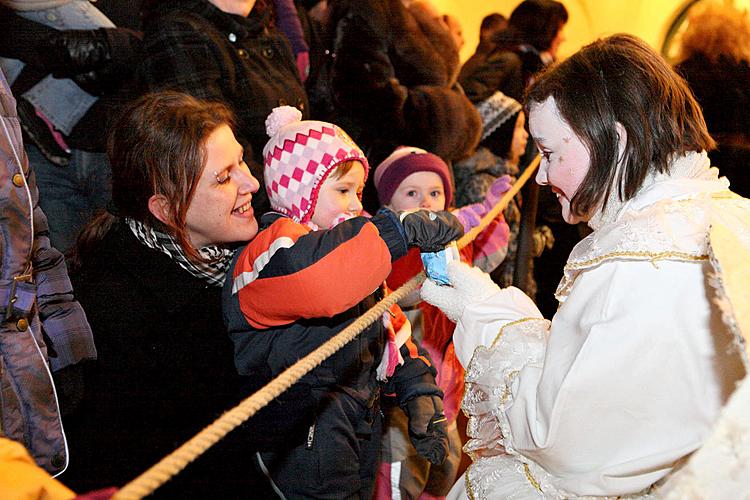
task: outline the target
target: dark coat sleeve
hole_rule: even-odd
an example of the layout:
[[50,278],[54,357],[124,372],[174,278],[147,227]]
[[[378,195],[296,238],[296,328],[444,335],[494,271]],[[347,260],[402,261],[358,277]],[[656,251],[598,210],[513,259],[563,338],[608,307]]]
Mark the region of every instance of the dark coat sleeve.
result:
[[486,55],[476,54],[465,63],[459,75],[459,81],[470,100],[475,103],[483,101],[499,90],[518,101],[522,100],[523,88],[522,61],[515,53],[504,50],[497,50]]

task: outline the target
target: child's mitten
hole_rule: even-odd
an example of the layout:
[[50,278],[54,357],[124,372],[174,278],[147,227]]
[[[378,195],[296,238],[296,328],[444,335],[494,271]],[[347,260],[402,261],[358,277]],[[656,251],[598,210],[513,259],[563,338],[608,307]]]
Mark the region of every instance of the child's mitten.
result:
[[463,226],[454,215],[446,211],[433,212],[425,210],[417,210],[410,212],[399,212],[399,218],[402,223],[408,246],[416,246],[426,252],[436,252],[443,249],[446,245],[462,236],[464,232]]
[[443,401],[438,395],[420,395],[409,400],[402,406],[408,418],[408,430],[410,439],[418,454],[433,464],[439,465],[444,461],[447,455],[449,446],[447,430],[447,421],[443,411]]
[[510,189],[512,182],[510,176],[505,175],[496,179],[488,189],[483,201],[461,207],[454,212],[464,226],[465,232],[474,227],[478,226],[482,219],[498,202],[504,193]]
[[422,286],[421,293],[423,300],[439,308],[450,319],[456,323],[460,320],[466,306],[473,303],[480,302],[499,292],[500,288],[492,281],[489,275],[460,261],[456,261],[448,263],[448,275],[452,286],[443,286],[436,284],[430,280],[426,280]]

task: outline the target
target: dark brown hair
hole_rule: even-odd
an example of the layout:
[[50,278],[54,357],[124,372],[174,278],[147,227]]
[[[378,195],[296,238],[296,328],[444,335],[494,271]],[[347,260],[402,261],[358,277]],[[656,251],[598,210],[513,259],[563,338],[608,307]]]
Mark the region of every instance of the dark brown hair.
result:
[[[224,104],[200,100],[181,92],[165,91],[145,95],[126,106],[112,125],[108,140],[107,151],[113,174],[112,201],[114,208],[98,217],[88,225],[79,239],[77,253],[82,254],[105,234],[114,221],[112,210],[119,216],[131,218],[172,235],[191,259],[202,260],[197,251],[190,243],[185,224],[186,214],[206,162],[205,142],[213,131],[222,125],[234,126],[234,119],[231,112]],[[148,207],[149,200],[154,194],[164,196],[169,202],[169,218],[164,224],[152,215]]]
[[524,0],[512,12],[508,21],[507,31],[498,34],[498,40],[504,42],[513,41],[517,43],[528,43],[539,51],[545,51],[549,49],[558,33],[568,21],[568,12],[563,4],[555,0]]
[[[658,54],[639,38],[625,34],[618,34],[589,44],[568,59],[540,74],[526,92],[526,106],[529,111],[552,96],[562,117],[587,148],[590,156],[590,169],[571,202],[571,210],[578,215],[588,215],[601,202],[605,203],[614,187],[622,201],[632,198],[638,191],[647,175],[652,171],[668,173],[671,158],[690,152],[713,149],[716,145],[709,134],[700,108],[687,85]],[[616,130],[619,122],[627,132],[627,143],[623,152],[621,169],[617,169],[619,136]]]

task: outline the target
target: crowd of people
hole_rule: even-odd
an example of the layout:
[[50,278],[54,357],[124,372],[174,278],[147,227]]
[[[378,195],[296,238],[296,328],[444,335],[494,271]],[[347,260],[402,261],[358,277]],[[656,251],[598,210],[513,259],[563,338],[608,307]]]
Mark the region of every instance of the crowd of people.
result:
[[[460,65],[461,26],[426,0],[186,0],[177,1],[0,0],[0,166],[3,170],[2,277],[0,495],[71,499],[76,491],[104,499],[360,317],[368,309],[424,269],[431,278],[154,493],[157,497],[425,499],[643,497],[747,491],[742,474],[727,475],[719,490],[707,469],[690,461],[707,447],[714,466],[737,470],[750,466],[742,453],[727,453],[727,440],[750,449],[750,429],[743,421],[750,324],[745,270],[750,259],[750,208],[743,163],[750,142],[740,106],[750,95],[746,76],[750,52],[750,26],[746,12],[713,6],[691,21],[676,69],[635,36],[620,34],[595,41],[563,61],[557,61],[569,12],[557,0],[524,0],[508,15],[486,16],[476,52]],[[538,191],[525,189],[465,247],[453,254],[451,243],[480,224],[539,151]],[[716,94],[715,75],[732,83],[733,106]]]

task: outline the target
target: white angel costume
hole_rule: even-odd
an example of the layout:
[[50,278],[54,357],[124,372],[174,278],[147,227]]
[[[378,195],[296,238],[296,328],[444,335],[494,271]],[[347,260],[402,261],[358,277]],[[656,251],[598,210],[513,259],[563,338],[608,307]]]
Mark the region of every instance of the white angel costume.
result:
[[[516,499],[602,497],[661,497],[671,492],[677,497],[695,489],[705,469],[688,462],[689,456],[708,441],[725,451],[727,433],[711,437],[724,406],[749,369],[742,334],[748,335],[748,271],[750,264],[750,201],[729,192],[728,182],[709,166],[706,154],[691,153],[672,162],[670,175],[658,174],[648,179],[635,197],[625,203],[612,196],[605,211],[596,214],[589,223],[596,230],[573,249],[556,294],[561,304],[551,323],[543,318],[531,300],[516,288],[497,289],[480,271],[453,266],[453,291],[426,283],[422,295],[457,320],[454,341],[457,355],[467,371],[463,409],[469,418],[467,451],[474,461],[447,498]],[[726,424],[750,436],[747,412]],[[735,473],[737,481],[748,481],[749,470]],[[738,457],[730,449],[723,457],[730,464]],[[747,411],[750,387],[746,387],[744,399]],[[750,441],[744,458],[750,463]]]

